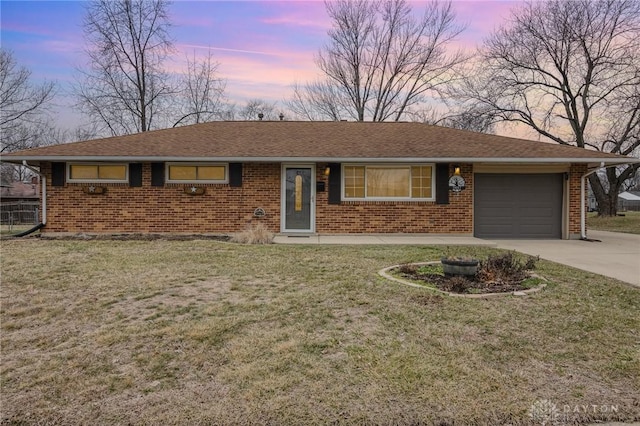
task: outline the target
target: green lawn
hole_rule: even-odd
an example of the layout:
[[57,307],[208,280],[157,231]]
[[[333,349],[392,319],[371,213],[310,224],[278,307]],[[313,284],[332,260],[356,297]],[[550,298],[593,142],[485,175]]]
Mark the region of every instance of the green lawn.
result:
[[[486,256],[492,249],[401,246],[249,246],[209,241],[55,241],[31,239],[2,241],[1,346],[2,424],[326,424],[462,425],[530,424],[529,409],[537,400],[551,400],[561,410],[568,406],[567,424],[601,420],[640,421],[640,290],[610,279],[540,260],[538,273],[550,279],[549,287],[531,296],[477,300],[448,297],[386,281],[376,271],[390,265],[439,259],[443,253]],[[598,406],[574,413],[575,406]]]
[[618,213],[625,216],[605,217],[598,217],[596,212],[588,213],[587,220],[587,228],[591,229],[607,231],[629,233],[636,234],[640,234],[640,212],[632,211],[627,211]]

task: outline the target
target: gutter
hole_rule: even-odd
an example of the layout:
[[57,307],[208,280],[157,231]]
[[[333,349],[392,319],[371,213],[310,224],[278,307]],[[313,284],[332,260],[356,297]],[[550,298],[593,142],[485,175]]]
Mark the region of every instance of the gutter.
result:
[[[552,157],[548,158],[542,157],[417,157],[336,157],[318,156],[298,157],[232,156],[151,156],[137,155],[131,156],[107,155],[103,156],[97,155],[71,156],[67,155],[54,155],[46,156],[38,155],[14,156],[6,155],[2,161],[7,162],[19,163],[20,161],[73,162],[89,161],[94,162],[318,162],[341,163],[353,162],[390,163],[401,162],[408,163],[497,163],[532,164],[571,163],[620,164],[620,158],[593,157],[579,158]],[[623,164],[640,163],[640,159],[630,158]]]

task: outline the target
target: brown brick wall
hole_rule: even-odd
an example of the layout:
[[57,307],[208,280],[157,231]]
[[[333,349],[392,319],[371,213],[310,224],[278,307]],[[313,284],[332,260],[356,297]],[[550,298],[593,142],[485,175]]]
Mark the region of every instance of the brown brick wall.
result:
[[[344,201],[339,205],[328,205],[328,192],[318,193],[317,198],[316,229],[318,233],[436,233],[461,233],[468,234],[472,233],[472,204],[473,184],[472,165],[461,165],[461,173],[466,182],[466,188],[459,194],[450,193],[448,205],[439,205],[434,202],[408,202]],[[325,181],[328,188],[328,179],[323,173],[326,164],[319,164],[317,168],[318,173],[316,179]],[[452,166],[449,174],[453,174]]]
[[[280,163],[244,163],[242,187],[234,188],[226,184],[207,184],[204,196],[185,195],[182,184],[167,184],[163,187],[151,187],[151,168],[149,163],[143,164],[143,187],[131,187],[127,184],[106,184],[107,192],[103,195],[87,195],[82,189],[90,184],[66,183],[64,187],[51,187],[51,166],[46,163],[41,167],[47,178],[47,225],[43,232],[55,232],[192,233],[228,233],[245,229],[250,223],[263,222],[274,232],[280,232],[281,168]],[[328,204],[328,177],[324,175],[325,164],[321,163],[316,166],[316,180],[325,182],[327,190],[316,194],[316,233],[448,233],[471,234],[473,230],[473,176],[471,164],[461,164],[461,172],[466,181],[466,189],[458,194],[449,193],[449,205],[439,205],[434,202],[343,202],[339,205]],[[586,166],[574,164],[571,168],[569,187],[570,219],[568,232],[575,234],[580,232],[580,177],[586,170]],[[264,208],[267,214],[265,218],[259,219],[252,217],[256,207]]]
[[[47,211],[48,217],[45,232],[117,232],[168,233],[227,233],[245,229],[252,221],[263,221],[270,229],[279,230],[280,190],[280,163],[243,164],[243,187],[233,188],[226,184],[196,185],[206,187],[205,195],[193,196],[184,193],[185,184],[167,184],[163,187],[151,187],[151,166],[146,162],[143,166],[143,178],[142,187],[131,187],[127,184],[106,184],[107,192],[103,195],[87,195],[82,190],[90,184],[66,183],[64,187],[54,187],[48,184]],[[263,219],[252,218],[256,207],[264,208],[267,214]],[[50,183],[51,173],[50,164],[45,164],[42,169]]]
[[[580,235],[580,195],[581,181],[580,183],[581,176],[587,172],[587,164],[573,164],[570,169],[569,183],[569,187],[568,191],[569,195],[569,232],[570,236]],[[586,198],[585,201],[585,212],[586,210]]]

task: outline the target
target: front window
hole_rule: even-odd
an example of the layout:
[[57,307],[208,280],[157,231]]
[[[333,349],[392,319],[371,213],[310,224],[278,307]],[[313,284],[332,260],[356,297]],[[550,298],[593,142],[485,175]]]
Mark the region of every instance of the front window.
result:
[[224,183],[228,182],[227,171],[227,164],[167,164],[167,170],[168,182],[172,183]]
[[68,165],[68,182],[127,182],[127,177],[128,169],[127,164],[107,164],[73,163]]
[[345,165],[343,169],[344,176],[343,183],[343,189],[344,199],[349,200],[429,200],[433,200],[433,173],[434,169],[432,165]]

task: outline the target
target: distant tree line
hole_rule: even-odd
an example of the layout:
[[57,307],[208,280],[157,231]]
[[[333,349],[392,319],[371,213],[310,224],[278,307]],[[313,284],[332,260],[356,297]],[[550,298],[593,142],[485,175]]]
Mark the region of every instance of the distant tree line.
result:
[[[256,98],[239,105],[228,102],[226,81],[219,77],[219,64],[210,52],[204,57],[186,56],[182,75],[169,73],[166,60],[174,53],[168,0],[96,0],[87,4],[84,22],[87,65],[79,69],[75,92],[76,106],[88,118],[87,125],[73,132],[57,130],[48,114],[57,90],[52,81],[37,85],[30,82],[30,71],[16,63],[10,51],[0,50],[0,121],[3,152],[51,143],[109,135],[118,135],[217,120],[256,120],[261,112],[266,120],[276,120],[282,111],[289,120],[416,121],[482,132],[492,132],[499,123],[521,125],[550,142],[638,157],[640,151],[640,1],[626,0],[529,1],[513,8],[510,20],[494,31],[473,54],[453,48],[456,40],[466,28],[457,22],[451,2],[430,1],[418,12],[405,0],[337,0],[324,3],[332,24],[325,44],[318,52],[314,60],[323,77],[315,81],[292,84],[292,94],[280,104]],[[602,215],[616,214],[617,194],[629,179],[637,178],[638,165],[625,165],[589,176]]]

